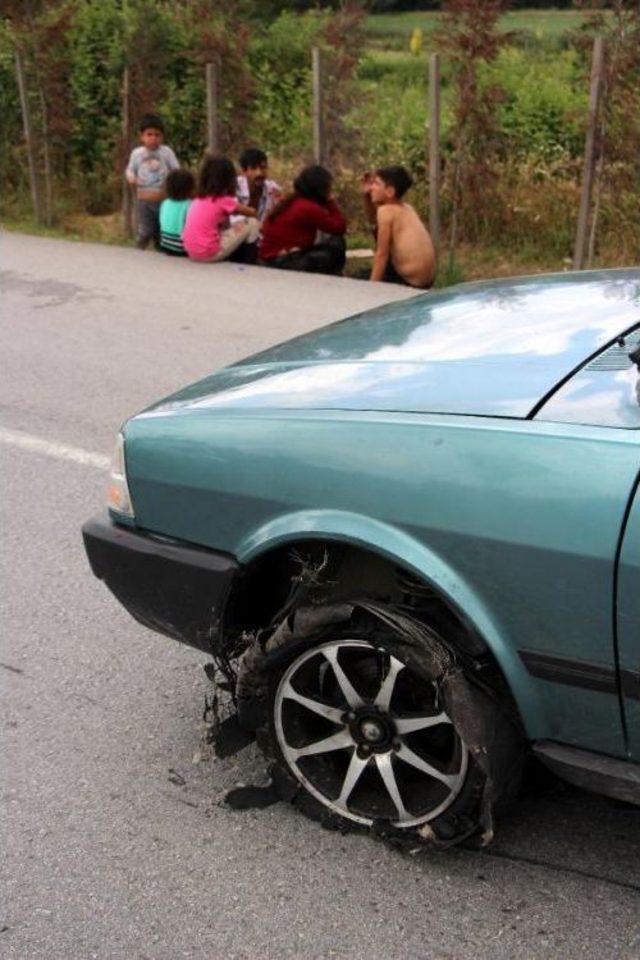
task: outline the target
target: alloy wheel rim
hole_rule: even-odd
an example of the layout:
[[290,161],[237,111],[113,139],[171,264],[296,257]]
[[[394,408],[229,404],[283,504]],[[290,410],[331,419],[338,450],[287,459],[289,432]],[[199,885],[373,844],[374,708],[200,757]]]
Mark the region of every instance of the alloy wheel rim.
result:
[[363,640],[347,639],[327,642],[300,655],[289,666],[280,680],[274,703],[274,723],[277,740],[287,766],[299,782],[328,809],[349,820],[366,825],[382,820],[402,829],[428,822],[450,807],[464,785],[468,766],[468,750],[438,700],[438,689],[392,653]]

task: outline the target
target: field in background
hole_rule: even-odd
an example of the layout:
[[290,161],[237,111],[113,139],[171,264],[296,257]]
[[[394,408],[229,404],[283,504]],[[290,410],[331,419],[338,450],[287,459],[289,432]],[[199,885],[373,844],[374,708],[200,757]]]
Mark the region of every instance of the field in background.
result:
[[[566,32],[580,26],[588,15],[577,11],[525,10],[505,14],[501,20],[501,26],[505,32],[517,31],[523,34],[520,42],[561,41]],[[373,14],[368,16],[366,22],[366,31],[373,44],[388,48],[408,48],[409,39],[414,29],[420,28],[426,36],[435,30],[441,18],[441,14],[434,12],[418,12],[391,14]]]

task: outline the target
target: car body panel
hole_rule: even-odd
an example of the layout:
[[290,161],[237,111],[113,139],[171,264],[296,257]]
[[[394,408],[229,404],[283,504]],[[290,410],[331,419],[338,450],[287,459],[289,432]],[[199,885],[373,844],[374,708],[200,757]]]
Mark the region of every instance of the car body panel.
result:
[[150,408],[144,415],[152,416],[187,407],[197,410],[313,409],[405,411],[512,417],[525,417],[574,369],[640,320],[640,270],[619,270],[606,273],[588,272],[460,285],[443,292],[425,294],[366,312],[295,339],[243,361],[186,388]]
[[587,661],[615,673],[612,619],[615,556],[628,497],[639,469],[640,437],[636,432],[526,421],[386,413],[258,411],[253,413],[178,406],[133,419],[126,427],[128,481],[139,525],[143,528],[227,552],[243,562],[284,542],[316,536],[367,544],[437,583],[489,643],[516,695],[529,737],[553,739],[622,757],[625,752],[617,693],[559,685],[524,673],[519,651],[530,651]]
[[621,683],[628,735],[630,757],[640,762],[640,486],[637,485],[633,496],[622,542],[619,563],[617,601],[617,637],[620,665]]

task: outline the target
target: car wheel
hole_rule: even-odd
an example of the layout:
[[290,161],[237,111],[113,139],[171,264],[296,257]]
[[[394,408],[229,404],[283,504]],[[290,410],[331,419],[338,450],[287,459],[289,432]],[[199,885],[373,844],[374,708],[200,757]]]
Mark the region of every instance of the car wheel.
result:
[[274,779],[283,786],[283,794],[314,818],[336,828],[377,828],[395,835],[415,836],[445,841],[478,832],[478,821],[469,815],[478,808],[485,777],[446,708],[430,659],[390,631],[388,636],[342,635],[335,629],[312,646],[292,655],[270,680],[270,717],[267,752],[274,758]]

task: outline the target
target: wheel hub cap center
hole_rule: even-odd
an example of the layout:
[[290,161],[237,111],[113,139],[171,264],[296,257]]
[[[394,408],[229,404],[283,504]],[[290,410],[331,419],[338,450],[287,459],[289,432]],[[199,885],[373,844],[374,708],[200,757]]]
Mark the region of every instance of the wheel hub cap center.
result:
[[385,752],[390,749],[395,735],[395,727],[390,717],[374,708],[366,707],[358,711],[350,725],[350,732],[356,744],[366,751]]
[[360,732],[364,740],[373,744],[381,742],[386,736],[386,732],[382,724],[378,721],[374,719],[365,719],[360,724]]

